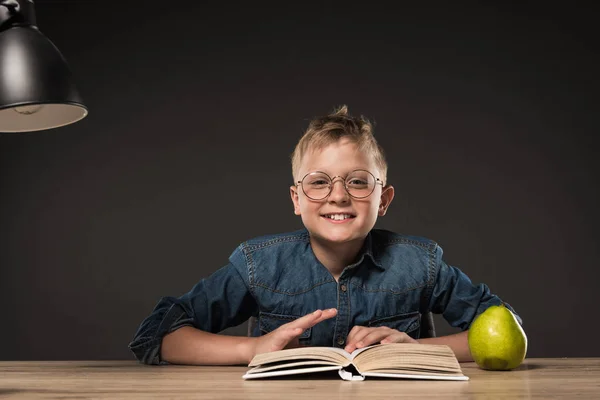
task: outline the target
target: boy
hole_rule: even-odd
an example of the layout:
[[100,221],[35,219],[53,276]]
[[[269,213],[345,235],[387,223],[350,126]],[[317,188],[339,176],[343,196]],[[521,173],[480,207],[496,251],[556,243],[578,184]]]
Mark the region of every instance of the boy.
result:
[[[259,237],[243,243],[231,254],[228,264],[194,286],[189,292],[178,298],[163,297],[153,311],[142,323],[129,346],[140,362],[151,364],[247,364],[256,354],[301,345],[341,347],[348,351],[378,343],[410,342],[447,344],[454,351],[459,361],[471,361],[467,338],[467,330],[474,318],[489,306],[504,303],[483,284],[473,285],[466,275],[443,261],[441,248],[434,242],[425,238],[406,236],[373,228],[378,216],[383,216],[394,197],[394,188],[386,183],[387,166],[383,152],[373,136],[371,125],[366,119],[351,117],[344,106],[332,114],[314,119],[297,145],[292,156],[294,184],[289,188],[295,214],[301,217],[305,229],[296,232]],[[441,313],[451,325],[462,329],[462,333],[436,338],[419,338],[420,316],[430,312]],[[216,334],[227,327],[239,325],[251,317],[258,318],[257,337],[233,337]]]

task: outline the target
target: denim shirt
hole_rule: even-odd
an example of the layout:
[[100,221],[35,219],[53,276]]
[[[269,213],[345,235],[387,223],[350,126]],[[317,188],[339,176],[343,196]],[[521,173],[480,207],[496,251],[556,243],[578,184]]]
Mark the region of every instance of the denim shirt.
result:
[[148,364],[166,364],[160,357],[161,342],[164,335],[184,326],[191,326],[204,331],[217,333],[229,327],[236,326],[255,316],[258,320],[254,336],[268,333],[284,324],[318,309],[337,308],[337,316],[304,331],[299,338],[300,345],[344,347],[347,335],[355,325],[373,327],[386,326],[406,333],[414,338],[418,339],[421,315],[430,312],[441,314],[450,325],[464,330],[468,329],[475,317],[491,305],[499,305],[504,302],[491,292],[485,284],[475,284],[458,268],[448,265],[442,259],[442,250],[438,244],[426,238],[402,235],[385,230],[373,229],[368,235],[356,262],[346,267],[337,281],[315,256],[310,245],[309,233],[304,229],[296,232],[258,237],[240,244],[229,257],[229,263],[198,283],[187,293],[179,297],[163,297],[140,325],[129,347],[139,361]]

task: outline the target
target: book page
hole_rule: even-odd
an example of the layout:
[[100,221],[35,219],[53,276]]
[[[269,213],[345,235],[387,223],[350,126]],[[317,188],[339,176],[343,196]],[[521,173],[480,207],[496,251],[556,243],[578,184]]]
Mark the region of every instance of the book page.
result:
[[354,350],[350,355],[350,359],[351,361],[359,354],[369,349],[380,345],[372,345],[366,347]]
[[285,361],[281,362],[269,363],[264,366],[260,366],[250,369],[247,373],[251,374],[271,371],[276,370],[280,370],[299,367],[300,366],[306,366],[308,365],[316,367],[317,366],[335,366],[340,367],[339,363],[324,361],[319,361],[310,360],[306,361],[296,361],[298,362],[290,361]]
[[341,365],[348,365],[351,355],[342,349],[331,347],[298,347],[300,348],[288,349],[258,354],[254,357],[248,366],[252,367],[276,362],[294,360],[314,360],[329,361]]
[[241,377],[244,379],[250,379],[271,377],[291,375],[304,374],[320,372],[327,371],[331,371],[340,370],[341,366],[335,365],[337,366],[323,366],[315,367],[299,368],[295,368],[283,370],[279,370],[256,373],[252,373],[249,371]]
[[393,378],[400,379],[408,379],[431,380],[440,380],[463,381],[468,381],[469,377],[462,375],[451,375],[429,374],[431,373],[424,374],[388,373],[375,373],[369,372],[364,374],[364,376],[369,377]]
[[357,369],[363,374],[368,372],[375,371],[380,372],[384,370],[387,374],[392,371],[396,373],[404,373],[408,374],[434,372],[446,375],[462,375],[462,371],[456,357],[450,348],[445,345],[436,345],[404,343],[389,344],[372,346],[354,355],[353,363]]

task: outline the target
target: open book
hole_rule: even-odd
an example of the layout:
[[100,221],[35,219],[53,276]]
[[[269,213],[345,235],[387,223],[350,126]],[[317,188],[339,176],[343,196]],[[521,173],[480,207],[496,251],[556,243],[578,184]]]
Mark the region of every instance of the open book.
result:
[[367,376],[375,377],[444,380],[468,380],[469,378],[463,374],[458,361],[452,350],[447,345],[440,345],[406,343],[380,344],[358,349],[350,354],[342,349],[331,347],[302,347],[259,354],[254,357],[248,366],[252,367],[243,375],[244,379],[262,378],[337,370],[341,378],[345,380],[364,380]]

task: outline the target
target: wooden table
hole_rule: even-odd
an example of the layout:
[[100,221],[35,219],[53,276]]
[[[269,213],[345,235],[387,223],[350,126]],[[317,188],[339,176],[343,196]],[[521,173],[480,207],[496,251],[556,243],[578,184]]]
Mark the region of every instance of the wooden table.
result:
[[308,376],[270,380],[244,380],[240,377],[248,368],[242,367],[159,366],[140,365],[134,361],[98,361],[0,362],[0,398],[15,399],[59,398],[64,399],[127,399],[136,398],[185,399],[189,398],[206,399],[298,399],[307,400],[328,399],[345,399],[432,398],[441,399],[458,398],[481,399],[493,398],[580,399],[600,399],[600,358],[571,358],[567,359],[528,359],[516,370],[504,372],[481,371],[474,363],[462,363],[463,372],[471,379],[465,382],[423,381],[380,379],[369,378],[361,382],[343,381],[334,375],[325,377]]

